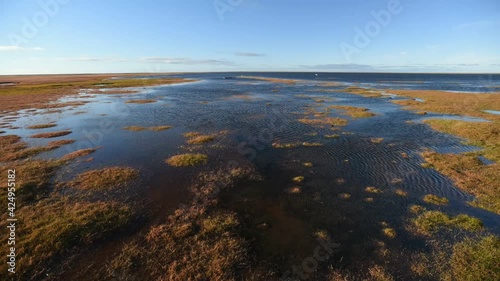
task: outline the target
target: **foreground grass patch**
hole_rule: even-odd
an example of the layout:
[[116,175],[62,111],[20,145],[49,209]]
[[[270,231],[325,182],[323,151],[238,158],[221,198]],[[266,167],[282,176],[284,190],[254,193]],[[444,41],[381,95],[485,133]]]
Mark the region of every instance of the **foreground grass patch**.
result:
[[137,170],[127,167],[106,167],[106,168],[95,170],[91,170],[78,175],[72,181],[68,182],[68,186],[69,186],[81,189],[92,189],[96,190],[103,189],[110,189],[116,187],[121,186],[130,181],[138,178],[139,174]]
[[[23,227],[18,229],[18,234],[22,239],[22,247],[17,247],[17,274],[18,280],[32,280],[31,278],[44,276],[55,262],[62,259],[62,255],[70,251],[76,246],[88,245],[126,225],[130,219],[131,213],[128,207],[114,202],[71,202],[63,198],[49,198],[39,202],[31,208],[23,208],[17,211],[20,223]],[[6,264],[2,263],[1,270],[6,271]]]
[[165,162],[171,166],[178,167],[190,166],[205,165],[208,161],[208,156],[204,154],[194,154],[189,153],[185,154],[182,154],[173,156],[167,159]]
[[443,228],[458,228],[470,231],[478,231],[483,229],[483,223],[479,219],[462,214],[452,217],[442,212],[438,211],[424,211],[416,217],[413,221],[418,230],[424,233],[431,233],[439,230]]
[[500,238],[493,236],[487,236],[482,238],[478,241],[474,239],[467,239],[453,246],[453,253],[451,257],[451,265],[453,274],[456,279],[454,280],[472,281],[479,280],[500,280]]

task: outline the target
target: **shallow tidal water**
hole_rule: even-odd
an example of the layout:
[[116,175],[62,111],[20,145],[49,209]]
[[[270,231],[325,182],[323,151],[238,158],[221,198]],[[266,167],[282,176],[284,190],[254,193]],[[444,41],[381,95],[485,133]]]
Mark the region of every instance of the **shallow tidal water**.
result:
[[[481,219],[489,231],[500,234],[500,216],[467,205],[474,198],[456,188],[450,180],[434,170],[421,167],[422,158],[418,155],[427,148],[442,153],[459,153],[478,149],[463,144],[459,138],[434,131],[422,122],[423,118],[444,117],[438,114],[418,115],[390,102],[401,97],[368,98],[343,92],[324,91],[353,85],[378,88],[429,89],[457,91],[480,91],[498,84],[498,77],[436,76],[399,77],[392,75],[377,77],[340,77],[282,74],[271,77],[305,79],[291,85],[240,78],[240,74],[188,74],[181,77],[198,78],[198,82],[138,89],[138,94],[91,94],[82,89],[81,95],[66,98],[62,101],[89,101],[85,105],[52,113],[43,110],[24,112],[6,120],[18,129],[3,129],[8,134],[17,134],[34,147],[58,139],[76,139],[75,143],[40,155],[41,158],[54,158],[82,148],[98,148],[90,161],[75,161],[56,176],[56,180],[66,180],[83,171],[113,165],[130,166],[141,170],[141,179],[121,194],[102,194],[102,196],[123,196],[132,204],[140,204],[144,210],[144,219],[132,230],[118,239],[105,242],[78,260],[83,269],[99,262],[96,257],[116,251],[115,245],[138,233],[147,225],[161,222],[180,204],[188,202],[190,197],[188,186],[201,168],[174,168],[165,164],[164,160],[187,149],[183,133],[192,131],[219,135],[215,143],[204,145],[200,151],[209,155],[208,168],[239,165],[242,161],[251,161],[264,179],[258,182],[243,181],[221,193],[221,206],[237,212],[244,222],[245,236],[250,240],[259,262],[271,264],[283,272],[312,255],[317,243],[308,238],[317,229],[327,230],[341,247],[334,257],[344,267],[355,267],[369,259],[373,247],[371,243],[382,238],[381,229],[388,225],[399,232],[391,246],[407,249],[425,247],[422,241],[406,233],[405,228],[409,214],[408,207],[413,204],[423,204],[422,197],[429,193],[450,199],[450,205],[439,208],[450,214],[465,213]],[[330,105],[345,105],[367,108],[377,116],[361,119],[351,119],[343,115],[341,110],[331,110],[330,116],[349,119],[349,124],[335,131],[328,128],[320,128],[298,122],[309,108],[320,110]],[[35,132],[24,127],[56,121],[57,127],[39,130],[35,133],[69,129],[73,131],[70,135],[50,140],[29,139]],[[156,126],[171,125],[172,129],[158,132],[148,131],[133,132],[121,129],[126,126]],[[274,142],[287,143],[320,143],[321,146],[285,148],[273,148]],[[155,99],[156,103],[132,104],[124,102],[133,99]],[[372,194],[365,191],[366,186],[376,186],[382,193]],[[339,86],[322,87],[321,82],[339,82]],[[286,191],[294,187],[300,187],[300,194],[291,194]],[[292,178],[303,175],[304,181],[296,184]],[[383,138],[382,143],[372,143],[371,138]],[[396,195],[396,189],[407,192],[407,196]],[[325,138],[331,134],[340,134],[339,138]],[[303,163],[313,163],[307,168]],[[348,199],[341,194],[350,194]]]

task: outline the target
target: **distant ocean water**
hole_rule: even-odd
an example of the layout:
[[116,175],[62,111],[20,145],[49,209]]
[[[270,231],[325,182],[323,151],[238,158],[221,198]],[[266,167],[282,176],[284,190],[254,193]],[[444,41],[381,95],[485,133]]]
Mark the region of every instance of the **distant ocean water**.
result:
[[203,79],[222,79],[222,77],[255,76],[289,79],[311,80],[318,82],[336,82],[343,83],[347,86],[351,85],[355,85],[363,87],[403,89],[442,90],[448,91],[469,93],[484,92],[500,92],[500,74],[420,74],[398,73],[346,73],[304,72],[220,72],[216,73],[188,73],[175,76]]

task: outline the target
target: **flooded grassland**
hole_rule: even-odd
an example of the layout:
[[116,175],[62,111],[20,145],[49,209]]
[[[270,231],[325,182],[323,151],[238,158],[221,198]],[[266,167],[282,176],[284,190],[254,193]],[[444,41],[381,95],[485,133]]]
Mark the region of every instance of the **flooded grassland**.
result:
[[[0,88],[1,103],[30,97],[40,93],[49,97],[33,104],[4,106],[0,121],[1,201],[7,203],[7,170],[16,169],[16,194],[17,240],[16,275],[7,276],[7,264],[2,262],[0,275],[20,280],[496,280],[500,275],[500,239],[499,116],[488,112],[500,110],[499,94],[466,94],[429,90],[398,90],[369,88],[337,82],[246,76],[230,79],[193,77],[189,80],[173,78],[131,79],[112,79],[35,85]],[[7,216],[4,211],[0,225],[4,230]]]

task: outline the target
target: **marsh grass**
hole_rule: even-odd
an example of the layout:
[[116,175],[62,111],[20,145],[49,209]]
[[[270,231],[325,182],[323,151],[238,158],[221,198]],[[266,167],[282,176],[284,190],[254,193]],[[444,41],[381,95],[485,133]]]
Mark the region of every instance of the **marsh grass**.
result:
[[307,147],[316,147],[323,146],[323,144],[318,142],[304,142],[303,141],[302,146]]
[[152,131],[164,131],[172,128],[172,126],[168,126],[164,125],[166,126],[154,126],[150,127],[136,126],[129,126],[123,127],[123,130],[132,131],[143,131],[147,130]]
[[396,237],[397,236],[397,232],[392,228],[386,228],[382,229],[382,232],[386,237],[391,238],[391,239]]
[[52,138],[64,136],[72,133],[72,131],[68,130],[63,131],[51,132],[50,132],[35,134],[29,137],[34,138]]
[[375,187],[369,186],[365,188],[365,192],[372,193],[382,193],[382,190],[379,189]]
[[296,177],[295,177],[291,180],[294,181],[296,183],[300,183],[304,181],[305,177],[303,176],[298,176]]
[[311,118],[304,118],[298,119],[299,122],[304,124],[311,125],[329,125],[333,127],[334,126],[344,126],[348,124],[348,120],[342,118],[334,117],[322,117],[320,118],[318,117],[313,119]]
[[67,185],[74,188],[88,190],[103,190],[115,188],[122,186],[129,182],[138,178],[139,176],[139,172],[133,168],[125,167],[120,167],[114,166],[100,169],[87,171],[78,175],[72,180],[66,183]]
[[499,280],[500,276],[500,238],[490,235],[479,239],[468,238],[461,242],[454,245],[450,263],[451,263],[452,273],[455,278],[465,281],[486,280]]
[[71,160],[76,158],[86,156],[96,151],[96,149],[88,148],[90,149],[83,149],[72,152],[65,155],[61,158],[63,160],[68,161],[66,160]]
[[47,146],[33,147],[28,148],[26,143],[22,141],[20,137],[15,135],[0,136],[0,148],[2,152],[0,155],[0,162],[7,162],[19,160],[40,154],[40,153],[52,150],[58,148],[63,145],[59,142],[50,142]]
[[395,194],[399,195],[400,196],[405,197],[409,194],[407,192],[403,190],[398,188],[399,189],[396,189],[394,190]]
[[369,89],[353,86],[352,86],[338,91],[341,92],[345,92],[353,94],[360,95],[365,97],[374,98],[381,97],[383,96],[380,92],[375,90]]
[[272,145],[273,148],[284,149],[295,148],[300,146],[302,144],[300,143],[287,143],[273,142]]
[[[230,187],[238,180],[251,177],[253,170],[244,167],[225,170],[219,170],[200,174],[197,178],[201,180],[190,188],[194,195],[193,203],[181,207],[168,217],[167,222],[153,226],[145,234],[126,244],[118,256],[109,261],[107,275],[101,279],[110,279],[110,277],[120,277],[141,280],[171,280],[175,281],[194,280],[237,280],[247,273],[248,268],[251,264],[248,255],[249,244],[239,235],[240,223],[236,214],[223,208],[217,208],[219,202],[215,199],[220,190]],[[255,280],[265,280],[262,276],[255,276]],[[158,266],[158,261],[165,261],[162,266]]]
[[343,111],[344,115],[346,115],[354,119],[367,118],[377,115],[371,112],[366,108],[357,107],[349,106],[345,106],[333,105],[328,107],[329,108],[334,109],[338,109]]
[[483,229],[483,225],[482,221],[476,218],[463,214],[452,217],[442,212],[438,211],[423,211],[415,218],[412,221],[419,231],[426,234],[432,233],[444,228],[451,229],[456,228],[463,229],[469,231],[479,231]]
[[199,133],[194,133],[196,134],[188,134],[187,139],[187,143],[192,145],[195,144],[203,144],[208,143],[214,141],[216,137],[213,135],[203,135]]
[[[50,160],[27,160],[15,162],[16,173],[23,176],[16,177],[16,195],[17,199],[25,204],[27,204],[35,200],[42,198],[48,194],[51,183],[50,181],[57,168],[61,166],[65,162]],[[8,166],[0,166],[0,170],[3,174],[7,174]],[[4,199],[8,195],[2,191],[0,198]],[[6,181],[0,185],[6,189],[7,187],[7,183]],[[11,165],[15,165],[12,162]]]
[[154,103],[158,101],[150,99],[136,99],[134,100],[129,100],[125,101],[125,103],[142,104]]
[[430,204],[439,205],[446,205],[450,202],[449,201],[447,198],[441,197],[431,194],[428,194],[423,197],[423,201]]
[[328,135],[324,135],[325,138],[331,139],[335,139],[340,138],[340,135],[338,134],[332,134]]
[[52,123],[48,123],[46,124],[40,124],[28,126],[27,129],[40,129],[49,128],[57,126],[56,124]]
[[500,214],[500,181],[499,164],[485,165],[476,156],[472,155],[439,154],[434,152],[424,152],[422,155],[429,166],[434,168],[441,173],[453,179],[456,185],[460,188],[477,196],[471,204],[478,207]]
[[208,156],[205,154],[198,154],[189,153],[185,154],[182,154],[173,156],[167,159],[166,162],[168,165],[176,167],[182,167],[191,166],[206,165],[208,161]]
[[379,144],[383,142],[384,138],[371,138],[370,141],[371,142],[375,144]]
[[[124,205],[114,202],[73,202],[61,197],[52,197],[42,200],[30,207],[21,208],[16,212],[20,223],[23,227],[16,229],[23,242],[21,247],[17,247],[17,264],[16,279],[21,280],[32,280],[36,277],[46,276],[55,262],[63,260],[64,255],[68,253],[76,247],[88,245],[115,232],[129,222],[131,215],[130,209]],[[6,264],[2,263],[0,268],[6,272]]]

